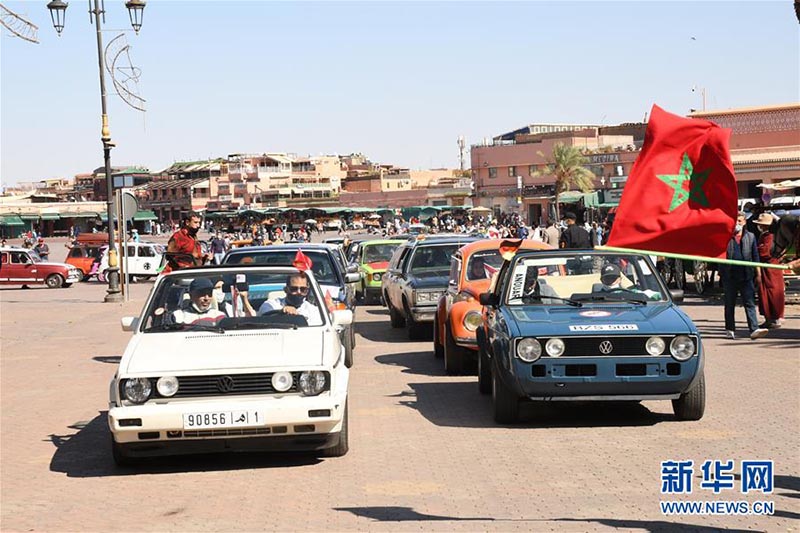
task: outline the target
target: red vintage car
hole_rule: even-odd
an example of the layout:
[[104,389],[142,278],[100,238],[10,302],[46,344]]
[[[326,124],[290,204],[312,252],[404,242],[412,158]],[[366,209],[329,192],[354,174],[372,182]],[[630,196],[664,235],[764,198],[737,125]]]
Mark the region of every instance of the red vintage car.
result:
[[[478,300],[480,294],[489,290],[492,275],[502,264],[503,260],[500,255],[499,250],[503,239],[485,239],[470,243],[460,248],[453,257],[451,264],[450,278],[447,291],[439,300],[434,323],[434,356],[444,358],[446,373],[451,374],[474,373],[477,367],[478,347],[476,337],[476,331],[482,322],[482,307]],[[523,240],[519,250],[543,250],[552,249],[549,245],[533,240]]]
[[64,263],[44,262],[33,252],[24,248],[0,248],[0,285],[20,285],[25,286],[37,284],[45,284],[50,288],[68,287],[73,283],[80,281],[82,277],[81,271],[76,267]]

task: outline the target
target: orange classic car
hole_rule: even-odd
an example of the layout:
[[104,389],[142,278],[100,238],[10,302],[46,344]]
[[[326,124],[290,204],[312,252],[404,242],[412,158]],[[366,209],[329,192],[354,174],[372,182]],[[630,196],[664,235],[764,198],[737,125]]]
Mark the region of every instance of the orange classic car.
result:
[[[500,267],[503,261],[499,251],[503,239],[484,239],[467,244],[460,248],[452,257],[448,289],[439,300],[434,321],[434,331],[433,340],[435,357],[444,358],[445,370],[449,374],[475,373],[477,366],[478,347],[476,337],[476,331],[482,322],[482,307],[479,301],[479,295],[489,289],[492,276]],[[523,240],[519,250],[547,250],[553,248],[541,242],[532,240]]]

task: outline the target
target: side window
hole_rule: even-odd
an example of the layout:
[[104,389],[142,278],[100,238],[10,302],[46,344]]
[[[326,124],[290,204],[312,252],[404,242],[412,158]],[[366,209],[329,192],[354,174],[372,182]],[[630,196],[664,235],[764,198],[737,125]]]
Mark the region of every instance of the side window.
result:
[[407,269],[410,257],[414,254],[412,248],[406,248],[403,253],[399,260],[399,264],[398,268],[402,271],[405,272]]
[[22,252],[11,252],[11,262],[15,264],[26,264],[30,262],[30,261],[26,253]]
[[9,256],[7,253],[3,253],[1,257],[0,258],[0,262],[3,264],[7,264],[9,260]]
[[155,252],[152,247],[148,246],[142,246],[144,247],[139,247],[139,256],[142,257],[155,257]]
[[361,249],[359,244],[354,244],[351,249],[348,259],[348,263],[359,262],[359,254]]
[[406,247],[400,246],[395,251],[390,261],[389,269],[398,269],[406,249]]
[[133,245],[129,245],[128,247],[127,245],[127,255],[130,257],[135,257],[136,255],[136,251],[137,247]]
[[77,247],[70,250],[69,257],[76,258],[80,258],[85,257],[85,250],[79,247]]

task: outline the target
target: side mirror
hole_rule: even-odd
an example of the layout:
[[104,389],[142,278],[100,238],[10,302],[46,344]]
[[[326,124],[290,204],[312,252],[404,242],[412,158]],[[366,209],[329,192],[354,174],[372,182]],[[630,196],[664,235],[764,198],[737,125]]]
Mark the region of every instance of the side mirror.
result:
[[488,306],[496,306],[499,302],[499,298],[493,293],[488,292],[479,294],[479,301],[481,305]]
[[136,330],[139,324],[139,318],[131,316],[121,317],[121,326],[123,331],[131,332]]
[[353,320],[353,314],[352,310],[346,309],[342,310],[334,310],[332,313],[332,321],[334,327],[343,327],[352,324]]
[[672,300],[676,303],[682,303],[684,300],[684,290],[680,289],[670,289],[670,293]]
[[345,283],[349,284],[358,282],[362,279],[360,273],[356,272],[348,272],[345,276]]
[[448,281],[448,285],[451,287],[456,287],[458,284],[457,280],[451,279]]
[[359,268],[357,263],[351,263],[347,265],[347,272],[349,273],[358,272],[358,268]]

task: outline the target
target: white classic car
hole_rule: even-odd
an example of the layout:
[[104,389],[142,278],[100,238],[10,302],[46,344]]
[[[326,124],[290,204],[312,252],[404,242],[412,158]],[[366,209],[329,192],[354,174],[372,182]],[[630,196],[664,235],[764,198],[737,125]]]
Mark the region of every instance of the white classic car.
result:
[[[344,455],[348,450],[347,402],[349,374],[338,330],[352,323],[352,310],[328,310],[312,272],[303,273],[291,267],[230,266],[177,270],[158,279],[140,317],[123,317],[122,329],[134,332],[111,383],[108,417],[114,459],[120,466],[148,456],[248,450],[310,450],[329,457]],[[285,298],[293,304],[290,309],[280,308]],[[302,294],[303,276],[309,292]]]

